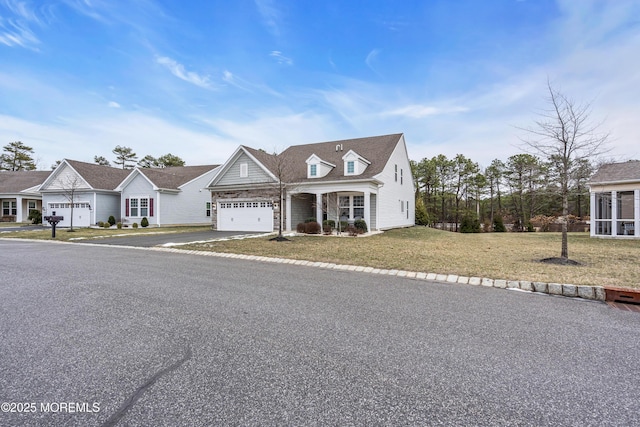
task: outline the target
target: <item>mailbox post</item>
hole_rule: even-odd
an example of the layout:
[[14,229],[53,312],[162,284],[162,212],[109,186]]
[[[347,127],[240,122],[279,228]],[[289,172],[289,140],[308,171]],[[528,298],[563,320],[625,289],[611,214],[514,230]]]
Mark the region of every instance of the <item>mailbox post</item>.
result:
[[56,216],[56,212],[54,211],[53,211],[51,216],[45,216],[44,219],[45,220],[51,225],[52,229],[52,238],[56,238],[56,226],[59,222],[63,220],[65,218],[62,216]]

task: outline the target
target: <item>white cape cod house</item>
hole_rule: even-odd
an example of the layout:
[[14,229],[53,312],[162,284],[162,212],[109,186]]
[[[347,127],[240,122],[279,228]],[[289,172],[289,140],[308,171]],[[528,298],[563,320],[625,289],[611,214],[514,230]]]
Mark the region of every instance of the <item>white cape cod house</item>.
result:
[[221,167],[219,172],[209,184],[213,209],[212,226],[216,230],[270,232],[278,229],[280,220],[284,230],[294,230],[297,224],[314,217],[320,223],[325,219],[339,220],[351,222],[360,219],[364,219],[369,230],[380,230],[411,226],[415,224],[414,185],[403,133],[379,136],[292,146],[276,155],[241,145]]
[[592,237],[640,238],[640,161],[635,160],[627,162],[607,164],[600,167],[596,173],[592,176],[588,183],[591,201],[591,229],[590,233]]

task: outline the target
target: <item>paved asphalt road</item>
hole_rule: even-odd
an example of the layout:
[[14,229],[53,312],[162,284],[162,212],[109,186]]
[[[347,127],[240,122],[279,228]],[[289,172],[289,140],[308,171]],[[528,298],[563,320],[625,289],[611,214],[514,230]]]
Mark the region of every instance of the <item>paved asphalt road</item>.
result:
[[160,228],[158,233],[147,233],[131,236],[95,239],[79,240],[78,243],[84,243],[101,244],[121,246],[149,247],[163,245],[169,243],[185,243],[197,241],[203,241],[257,233],[252,233],[237,231],[216,231],[212,230],[192,232],[168,233],[163,233]]
[[465,285],[434,283],[394,277],[105,246],[6,241],[0,240],[0,403],[0,425],[157,426],[270,425],[388,425],[623,426],[640,425],[640,315],[611,308],[607,304]]

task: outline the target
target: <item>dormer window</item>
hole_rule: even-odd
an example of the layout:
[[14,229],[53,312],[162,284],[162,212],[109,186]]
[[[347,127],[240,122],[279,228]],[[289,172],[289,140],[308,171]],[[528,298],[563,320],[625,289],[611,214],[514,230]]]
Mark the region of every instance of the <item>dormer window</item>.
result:
[[347,164],[347,174],[354,174],[355,172],[355,162],[353,161],[348,161]]
[[370,163],[369,161],[352,150],[350,150],[341,158],[344,162],[344,176],[361,175],[366,169]]
[[334,167],[336,166],[323,160],[316,155],[312,154],[306,161],[307,165],[307,178],[321,178],[327,175]]

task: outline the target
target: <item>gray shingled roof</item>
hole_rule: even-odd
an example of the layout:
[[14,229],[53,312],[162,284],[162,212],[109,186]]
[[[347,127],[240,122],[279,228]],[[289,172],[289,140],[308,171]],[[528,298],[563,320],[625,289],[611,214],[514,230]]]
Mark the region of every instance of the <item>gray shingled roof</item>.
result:
[[635,181],[640,182],[640,160],[632,160],[627,162],[606,164],[601,166],[595,174],[590,179],[588,183],[591,185],[596,184],[613,183]]
[[[388,135],[369,137],[292,146],[278,155],[276,159],[271,155],[262,151],[244,147],[277,176],[276,169],[279,162],[285,166],[285,180],[291,182],[316,182],[361,179],[369,179],[382,172],[398,142],[403,134],[392,134]],[[343,156],[351,150],[364,158],[371,163],[361,175],[353,176],[345,176]],[[307,165],[305,161],[314,154],[323,160],[336,166],[325,176],[321,178],[307,178]],[[337,150],[336,146],[341,146],[342,150]]]
[[131,170],[117,168],[95,164],[66,159],[66,162],[78,172],[81,176],[93,189],[108,190],[114,190],[131,172]]
[[51,171],[0,171],[0,194],[16,194],[33,187],[41,185],[51,173]]
[[218,165],[200,165],[198,166],[170,167],[164,168],[143,168],[139,169],[145,176],[159,188],[166,189],[173,189],[177,190],[182,185],[218,167]]

